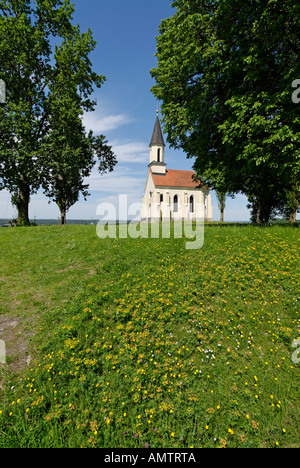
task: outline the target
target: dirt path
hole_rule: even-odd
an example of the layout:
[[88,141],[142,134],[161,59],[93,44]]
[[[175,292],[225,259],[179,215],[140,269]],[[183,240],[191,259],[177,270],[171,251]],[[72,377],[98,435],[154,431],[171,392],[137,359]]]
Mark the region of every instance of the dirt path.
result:
[[5,351],[5,363],[0,363],[0,388],[3,389],[3,380],[2,375],[9,373],[15,373],[27,368],[31,361],[32,350],[30,344],[30,340],[34,333],[33,331],[25,331],[25,328],[28,329],[25,322],[22,322],[20,318],[9,314],[0,315],[0,340],[2,340],[2,347]]

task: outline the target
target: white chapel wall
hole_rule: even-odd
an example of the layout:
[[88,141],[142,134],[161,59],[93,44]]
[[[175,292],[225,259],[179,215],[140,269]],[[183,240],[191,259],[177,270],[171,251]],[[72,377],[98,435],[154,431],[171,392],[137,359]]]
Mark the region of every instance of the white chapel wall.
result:
[[[154,222],[162,220],[164,221],[185,219],[186,220],[212,220],[212,215],[211,196],[209,191],[178,188],[166,188],[155,187],[152,177],[150,176],[147,180],[143,202],[142,219],[154,221]],[[194,199],[194,212],[190,212],[190,199],[191,195]],[[177,212],[174,212],[174,198],[176,194],[178,198]]]

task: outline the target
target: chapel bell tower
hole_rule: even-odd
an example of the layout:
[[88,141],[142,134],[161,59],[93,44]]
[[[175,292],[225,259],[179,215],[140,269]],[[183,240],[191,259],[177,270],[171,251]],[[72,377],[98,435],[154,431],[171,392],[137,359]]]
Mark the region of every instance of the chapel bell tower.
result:
[[165,145],[161,129],[160,122],[158,114],[158,109],[156,112],[157,114],[154,128],[152,138],[150,144],[150,162],[149,167],[151,168],[152,172],[157,174],[164,175],[166,174],[166,165],[164,161],[164,155]]

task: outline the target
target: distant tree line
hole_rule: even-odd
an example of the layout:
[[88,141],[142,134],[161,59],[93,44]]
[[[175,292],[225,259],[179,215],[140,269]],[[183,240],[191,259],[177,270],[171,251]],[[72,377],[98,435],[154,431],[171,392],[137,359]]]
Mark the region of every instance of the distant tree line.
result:
[[156,82],[151,92],[162,102],[163,121],[171,146],[183,149],[189,158],[195,158],[194,168],[204,183],[217,191],[221,208],[227,194],[243,193],[247,195],[254,223],[264,223],[277,214],[287,217],[291,222],[295,221],[300,204],[300,106],[295,104],[299,91],[294,90],[300,78],[300,3],[293,0],[174,0],[171,5],[176,9],[173,16],[161,22],[157,43],[157,67],[150,71]]
[[96,163],[101,174],[112,170],[117,162],[114,154],[104,136],[94,136],[91,131],[87,134],[82,122],[83,113],[94,111],[96,103],[91,97],[95,87],[100,88],[106,78],[94,71],[89,57],[96,45],[91,30],[81,34],[79,25],[72,25],[73,5],[67,0],[0,0],[0,78],[6,84],[6,103],[0,105],[0,189],[8,189],[12,196],[12,202],[18,210],[18,224],[29,224],[29,216],[28,209],[31,195],[42,188],[46,196],[58,205],[61,215],[61,224],[66,223],[66,213],[82,194],[86,198],[89,194],[85,180],[90,174]]

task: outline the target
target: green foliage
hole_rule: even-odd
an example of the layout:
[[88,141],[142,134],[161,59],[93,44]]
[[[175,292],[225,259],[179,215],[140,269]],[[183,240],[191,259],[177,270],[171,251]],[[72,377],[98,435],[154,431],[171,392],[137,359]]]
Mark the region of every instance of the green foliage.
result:
[[300,33],[298,15],[299,7],[291,0],[281,0],[241,3],[236,0],[223,0],[218,2],[182,0],[172,2],[177,9],[173,17],[162,21],[157,39],[158,66],[150,72],[157,82],[152,90],[155,96],[163,102],[162,109],[169,142],[175,147],[181,147],[189,157],[196,157],[194,167],[205,182],[218,191],[244,192],[256,203],[262,221],[267,221],[272,211],[278,204],[278,199],[287,202],[286,191],[293,191],[300,180],[299,125],[299,109],[291,100],[292,82],[300,74],[299,61]]
[[60,206],[64,205],[64,214],[77,200],[81,191],[87,197],[87,188],[83,183],[84,177],[88,177],[95,162],[93,157],[98,156],[102,172],[103,160],[107,159],[107,166],[111,171],[116,163],[111,147],[107,147],[104,137],[95,138],[90,133],[87,137],[81,119],[83,112],[93,111],[96,102],[90,97],[95,87],[100,88],[106,78],[94,72],[89,57],[96,45],[90,30],[81,34],[79,27],[72,24],[72,16],[74,9],[69,0],[37,0],[33,3],[29,0],[0,0],[0,77],[6,82],[7,98],[6,106],[0,108],[0,188],[6,188],[13,194],[13,201],[19,212],[19,222],[28,223],[28,206],[31,194],[37,191],[42,184],[46,194]]
[[[2,239],[24,246],[23,256],[29,254],[30,246],[42,246],[49,241],[49,249],[39,248],[36,264],[32,255],[31,275],[35,289],[44,281],[45,291],[49,286],[48,277],[53,287],[61,288],[60,301],[64,297],[64,304],[52,304],[47,321],[44,313],[36,312],[36,327],[41,328],[39,357],[21,377],[10,381],[0,403],[1,446],[34,447],[143,447],[147,444],[152,448],[227,447],[299,447],[299,365],[292,362],[292,342],[299,337],[299,234],[297,228],[279,227],[262,228],[250,226],[217,226],[206,226],[204,248],[192,253],[184,249],[185,239],[97,239],[94,228],[87,226],[69,226],[62,230],[55,227],[0,232]],[[24,281],[27,275],[20,275],[18,260],[12,260],[11,269],[3,278],[4,285],[10,280],[12,271]],[[68,282],[75,275],[74,285],[65,282],[63,289],[57,279],[58,274],[66,281],[72,267]],[[45,256],[46,279],[40,268],[41,255]],[[62,273],[60,263],[68,257],[70,262]],[[79,286],[74,295],[75,282]]]

